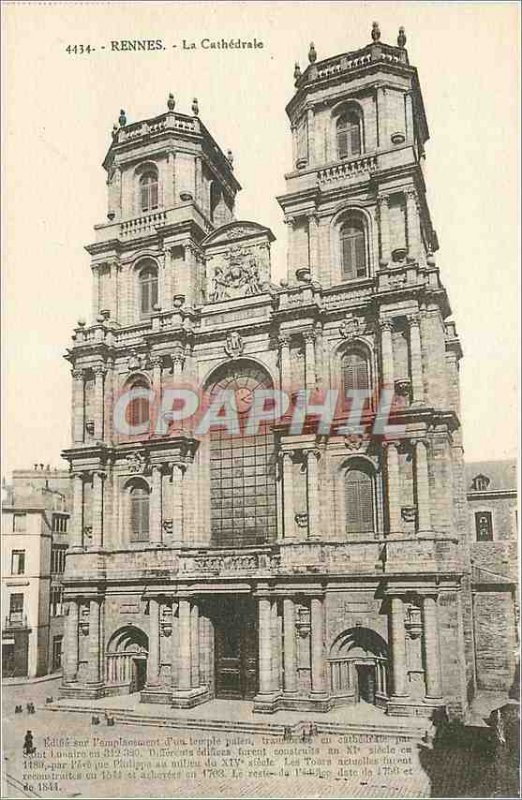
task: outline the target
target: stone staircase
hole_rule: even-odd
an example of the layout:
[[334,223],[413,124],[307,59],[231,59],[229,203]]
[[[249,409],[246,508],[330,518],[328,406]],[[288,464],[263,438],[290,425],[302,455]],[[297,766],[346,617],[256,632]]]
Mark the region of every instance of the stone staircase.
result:
[[424,731],[424,726],[391,723],[331,721],[304,717],[298,721],[287,722],[264,719],[257,721],[248,721],[219,718],[199,717],[168,714],[154,714],[149,711],[115,707],[97,702],[86,705],[68,702],[65,696],[60,702],[45,705],[45,710],[85,714],[99,717],[102,725],[105,721],[105,715],[111,717],[115,723],[176,729],[191,729],[259,735],[268,735],[282,738],[286,735],[292,739],[308,737],[311,725],[317,734],[348,735],[359,737],[375,736],[381,738],[397,739],[403,737],[409,740],[420,740]]

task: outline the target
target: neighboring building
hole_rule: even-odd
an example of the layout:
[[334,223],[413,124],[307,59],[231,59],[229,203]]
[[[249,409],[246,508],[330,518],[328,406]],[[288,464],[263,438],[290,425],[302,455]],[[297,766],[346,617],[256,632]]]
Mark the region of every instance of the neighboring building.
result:
[[519,613],[518,582],[518,567],[517,470],[515,460],[466,463],[466,483],[470,531],[471,568],[474,615],[474,633],[477,685],[481,689],[509,690],[512,686],[519,645],[518,634]]
[[52,470],[36,464],[34,470],[18,470],[13,472],[11,485],[3,487],[2,522],[2,600],[3,616],[2,639],[2,672],[4,677],[35,677],[61,669],[63,630],[63,595],[62,578],[65,567],[65,556],[68,545],[70,475],[67,470]]
[[[396,47],[383,44],[374,25],[371,44],[320,62],[311,46],[307,70],[294,72],[296,91],[287,108],[293,139],[293,161],[280,202],[289,231],[288,279],[275,286],[270,277],[271,230],[256,222],[234,220],[235,195],[239,189],[230,152],[225,156],[200,119],[196,101],[191,116],[176,112],[170,95],[166,114],[128,125],[123,111],[104,162],[108,186],[108,222],[96,226],[96,242],[89,245],[94,283],[92,323],[79,322],[68,354],[73,376],[72,445],[66,452],[74,479],[74,512],[65,579],[67,611],[63,695],[88,698],[139,690],[143,700],[188,707],[215,697],[252,699],[256,712],[280,709],[324,710],[365,699],[397,715],[427,715],[444,705],[454,717],[463,714],[475,689],[470,553],[459,401],[458,363],[462,353],[434,252],[438,246],[426,199],[423,168],[428,130],[417,72],[409,63],[402,30]],[[158,395],[179,384],[201,387],[213,398],[220,389],[233,388],[241,418],[251,413],[252,393],[259,389],[368,389],[375,398],[381,386],[395,391],[395,436],[371,436],[377,405],[370,399],[364,410],[364,436],[336,431],[346,420],[346,406],[337,410],[333,432],[317,435],[313,427],[294,435],[286,419],[246,436],[228,436],[218,427],[201,436],[188,425],[155,428]],[[130,388],[140,391],[128,408],[127,423],[144,427],[140,436],[115,430],[118,398]]]

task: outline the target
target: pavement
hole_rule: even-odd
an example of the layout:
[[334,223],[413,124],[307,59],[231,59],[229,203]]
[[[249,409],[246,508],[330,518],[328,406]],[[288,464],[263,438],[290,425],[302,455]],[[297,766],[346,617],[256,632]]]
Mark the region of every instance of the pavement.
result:
[[[91,724],[91,714],[46,710],[45,697],[57,699],[58,681],[4,687],[4,776],[3,797],[100,797],[239,798],[248,797],[293,798],[344,798],[505,797],[511,795],[499,794],[495,763],[490,753],[468,744],[426,748],[418,739],[398,736],[391,727],[383,738],[364,734],[364,719],[369,732],[377,719],[382,725],[384,714],[373,707],[359,706],[350,710],[350,721],[358,721],[361,735],[320,734],[306,741],[296,737],[285,743],[281,737],[204,730],[204,720],[199,731],[116,723],[114,727]],[[227,715],[246,720],[249,713],[245,707],[226,702]],[[32,731],[36,755],[24,758],[22,751],[26,731]],[[143,707],[135,697],[111,698],[111,704]],[[190,714],[217,713],[215,707],[190,709]],[[28,715],[25,705],[33,701],[37,713]],[[327,716],[345,717],[347,709],[340,709]],[[22,704],[25,711],[15,715],[15,705]],[[166,709],[154,706],[156,715]],[[189,710],[178,713],[189,716]]]

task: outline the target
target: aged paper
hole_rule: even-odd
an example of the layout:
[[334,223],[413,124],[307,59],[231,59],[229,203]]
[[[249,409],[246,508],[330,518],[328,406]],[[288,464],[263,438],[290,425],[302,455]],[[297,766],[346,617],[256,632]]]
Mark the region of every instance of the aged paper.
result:
[[519,614],[516,383],[519,203],[519,6],[514,3],[280,2],[3,3],[4,440],[2,569],[3,797],[516,797],[519,789]]

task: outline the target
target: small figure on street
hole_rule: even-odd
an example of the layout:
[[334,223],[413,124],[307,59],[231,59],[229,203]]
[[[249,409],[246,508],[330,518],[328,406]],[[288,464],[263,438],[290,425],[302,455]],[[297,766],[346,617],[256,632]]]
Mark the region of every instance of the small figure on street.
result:
[[32,731],[27,729],[24,739],[23,752],[24,755],[31,755],[36,752],[36,748],[34,747]]
[[26,705],[26,709],[28,714],[34,714],[35,712],[35,707],[33,702],[28,702]]

